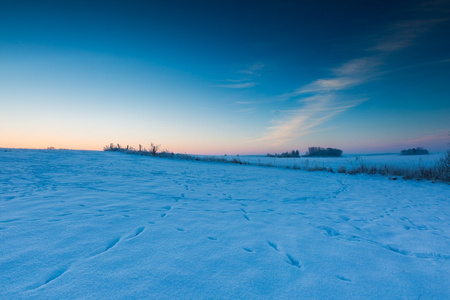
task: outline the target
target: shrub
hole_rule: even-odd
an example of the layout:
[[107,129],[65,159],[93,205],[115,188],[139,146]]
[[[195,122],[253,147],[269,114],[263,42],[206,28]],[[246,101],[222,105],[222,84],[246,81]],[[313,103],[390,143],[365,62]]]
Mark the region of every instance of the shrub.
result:
[[450,182],[450,149],[449,149],[444,156],[438,162],[436,166],[437,172],[439,175],[442,181],[449,182]]
[[416,147],[418,148],[412,148],[400,151],[401,155],[425,155],[429,154],[429,151],[421,147]]
[[337,170],[338,173],[347,173],[346,167],[343,165],[341,165]]
[[237,164],[242,164],[241,160],[238,158],[234,158],[229,162]]
[[156,156],[159,150],[160,146],[161,145],[157,145],[152,143],[151,142],[150,151],[153,156]]
[[310,157],[341,157],[343,152],[342,150],[334,148],[311,147],[310,147],[308,149],[308,153],[305,155],[303,156]]
[[274,153],[276,154],[269,154],[268,152],[267,156],[270,157],[288,158],[298,158],[300,157],[299,150],[293,150],[290,152],[285,152],[280,154]]

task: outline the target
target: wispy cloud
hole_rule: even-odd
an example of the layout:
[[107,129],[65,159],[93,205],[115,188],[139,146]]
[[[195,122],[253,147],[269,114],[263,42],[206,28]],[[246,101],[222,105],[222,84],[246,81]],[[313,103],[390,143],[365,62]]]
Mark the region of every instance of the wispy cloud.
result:
[[434,26],[446,20],[447,19],[430,19],[426,20],[411,20],[399,22],[392,26],[388,33],[383,36],[375,46],[368,49],[370,50],[384,52],[390,52],[397,51],[409,46],[413,45],[414,41],[421,35],[427,32]]
[[234,83],[224,84],[214,85],[215,87],[224,88],[237,89],[241,89],[250,88],[256,85],[256,83],[254,82],[245,82],[241,83]]
[[239,89],[244,89],[253,87],[259,84],[254,80],[261,75],[261,71],[264,67],[264,64],[260,63],[256,63],[249,66],[244,69],[237,71],[236,74],[239,74],[239,78],[235,79],[229,79],[224,81],[224,83],[214,85],[212,86],[220,88]]
[[347,62],[338,67],[330,70],[333,76],[326,78],[318,79],[309,84],[303,86],[292,92],[278,96],[280,100],[285,101],[295,97],[304,96],[304,94],[323,94],[341,91],[354,87],[370,80],[374,77],[376,68],[382,64],[381,60],[374,56],[370,57],[366,57],[354,59]]
[[340,77],[348,76],[357,77],[355,76],[362,77],[366,77],[368,73],[372,72],[374,68],[380,65],[380,59],[375,57],[364,57],[362,58],[354,59],[347,62],[343,64],[339,67],[331,70],[335,76],[342,76]]
[[264,68],[264,64],[262,63],[256,63],[242,70],[238,71],[238,73],[251,75],[252,76],[259,75],[261,70]]
[[[383,65],[387,54],[411,46],[419,36],[427,32],[434,26],[446,20],[445,18],[416,19],[399,22],[393,25],[387,33],[379,39],[374,46],[368,49],[372,52],[369,56],[351,60],[336,68],[330,70],[331,76],[319,79],[298,88],[292,92],[283,94],[277,98],[283,102],[295,100],[301,104],[297,109],[291,110],[279,111],[276,117],[271,121],[272,125],[266,128],[262,137],[253,141],[261,141],[270,142],[275,145],[280,145],[310,133],[317,127],[335,116],[361,104],[369,99],[357,100],[348,100],[348,96],[344,97],[342,92],[363,84],[383,74],[379,69]],[[435,6],[427,6],[427,10],[435,7],[445,1],[435,1]],[[446,63],[446,60],[439,63]]]
[[337,101],[336,96],[329,94],[331,95],[320,95],[302,99],[303,106],[294,110],[280,111],[279,116],[272,121],[273,125],[267,128],[264,136],[252,141],[257,142],[268,142],[274,146],[283,144],[310,133],[312,132],[314,128],[333,117],[367,100],[368,99],[362,99],[351,101]]
[[239,105],[250,105],[255,104],[255,102],[249,101],[238,101],[234,102],[234,104]]
[[315,81],[296,90],[295,95],[307,93],[324,93],[332,91],[337,91],[341,90],[346,89],[355,85],[361,83],[362,79],[349,77],[338,77],[336,78],[319,79]]

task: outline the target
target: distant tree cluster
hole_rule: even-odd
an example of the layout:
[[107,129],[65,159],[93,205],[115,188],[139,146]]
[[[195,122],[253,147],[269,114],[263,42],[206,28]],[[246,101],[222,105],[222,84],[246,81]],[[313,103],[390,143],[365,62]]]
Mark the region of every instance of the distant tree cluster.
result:
[[303,156],[310,157],[341,157],[343,152],[342,150],[334,148],[311,147],[310,148],[309,146],[307,154]]
[[421,147],[416,147],[418,148],[413,148],[405,150],[400,151],[401,155],[425,155],[429,154],[429,151]]
[[290,152],[285,152],[280,154],[274,153],[276,154],[267,154],[268,157],[272,157],[289,158],[298,158],[300,157],[299,150],[293,150]]

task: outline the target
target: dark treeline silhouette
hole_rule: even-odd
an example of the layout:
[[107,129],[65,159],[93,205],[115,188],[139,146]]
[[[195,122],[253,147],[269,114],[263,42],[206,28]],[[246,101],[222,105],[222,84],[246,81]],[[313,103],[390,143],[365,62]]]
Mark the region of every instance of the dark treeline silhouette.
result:
[[309,147],[306,155],[303,156],[308,157],[341,157],[343,152],[342,150],[333,148],[312,147],[311,147]]
[[416,147],[418,148],[413,148],[405,150],[400,151],[401,155],[425,155],[429,154],[429,151],[421,147]]
[[298,158],[300,157],[299,150],[293,150],[290,152],[285,152],[280,154],[274,153],[276,154],[267,154],[268,157],[272,157],[289,158]]

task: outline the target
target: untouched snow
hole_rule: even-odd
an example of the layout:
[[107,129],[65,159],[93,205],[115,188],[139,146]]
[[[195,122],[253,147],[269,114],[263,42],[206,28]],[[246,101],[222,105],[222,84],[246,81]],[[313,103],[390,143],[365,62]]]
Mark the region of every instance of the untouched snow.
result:
[[312,157],[290,158],[285,158],[269,157],[261,155],[224,156],[211,156],[214,157],[230,160],[235,159],[254,165],[262,164],[263,165],[270,165],[278,167],[295,167],[293,166],[302,167],[306,164],[311,167],[316,166],[321,167],[332,168],[335,172],[339,167],[344,166],[347,168],[358,167],[362,163],[363,163],[369,166],[382,166],[386,164],[397,167],[416,168],[420,166],[430,166],[435,164],[446,153],[434,153],[427,155],[408,155],[390,154],[368,155],[345,155],[341,157]]
[[79,151],[60,151],[0,150],[0,299],[149,298],[178,298],[189,299],[212,298],[280,299],[319,298],[347,299],[370,298],[399,299],[450,299],[450,186],[446,184],[398,180],[394,181],[381,176],[332,174],[327,172],[310,172],[261,167],[171,160],[114,153]]

